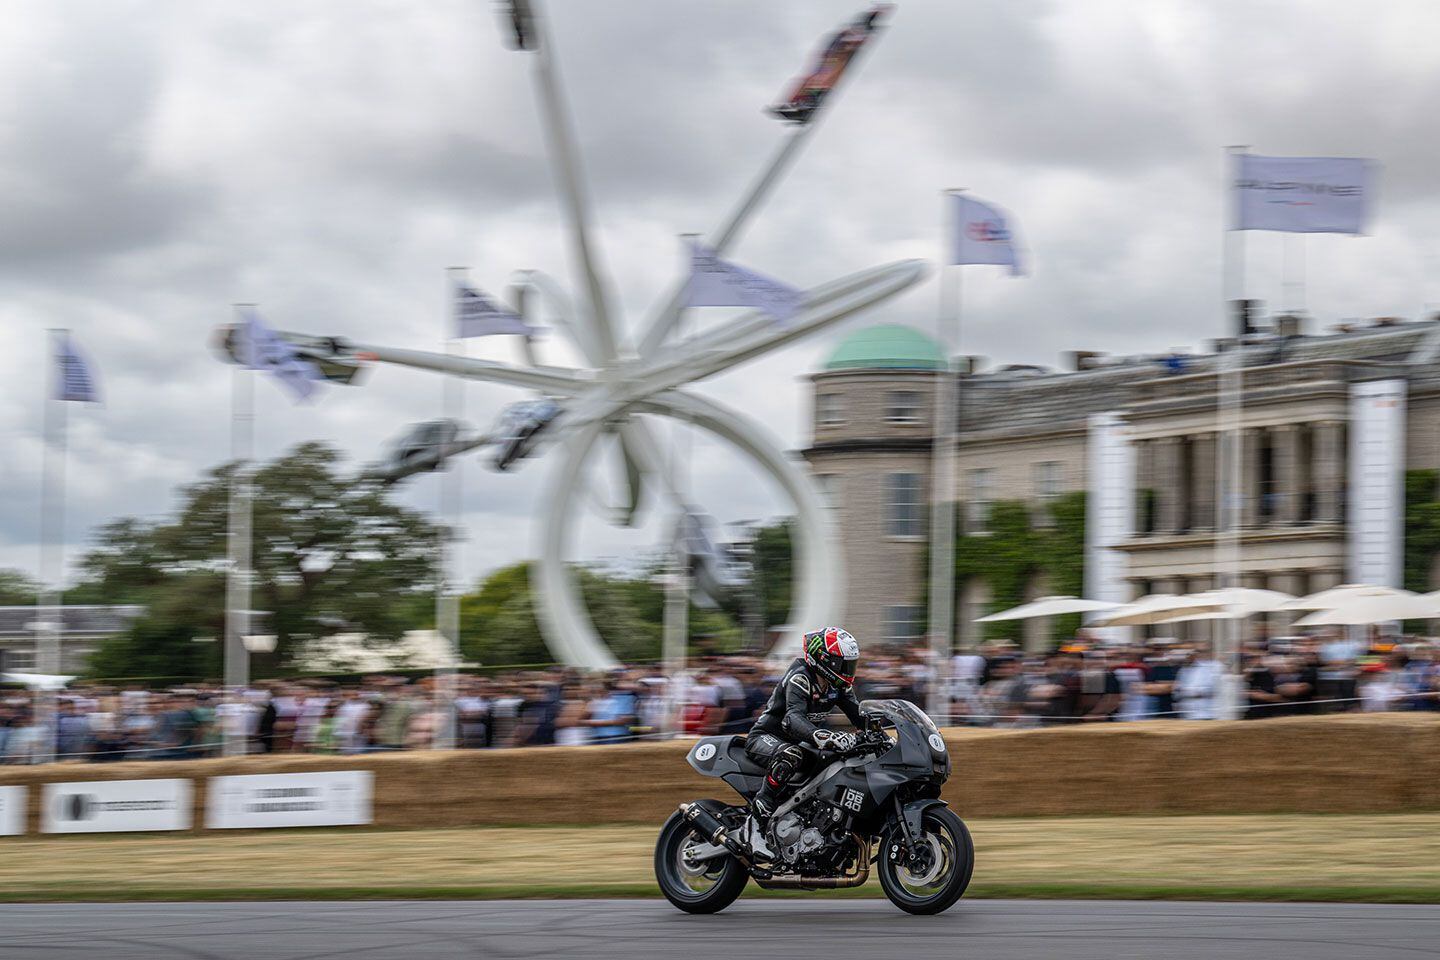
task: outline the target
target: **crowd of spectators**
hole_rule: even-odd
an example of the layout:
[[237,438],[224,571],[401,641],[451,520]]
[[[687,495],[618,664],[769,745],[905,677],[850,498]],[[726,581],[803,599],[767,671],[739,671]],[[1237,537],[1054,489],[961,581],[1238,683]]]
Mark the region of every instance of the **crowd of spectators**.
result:
[[[1111,646],[1079,640],[1047,655],[1029,655],[1001,643],[955,657],[951,671],[951,715],[957,722],[1012,727],[1167,718],[1206,720],[1219,718],[1225,710],[1227,670],[1208,643],[1158,639],[1135,645]],[[1240,717],[1247,719],[1359,711],[1440,710],[1440,644],[1410,637],[1401,642],[1352,640],[1340,634],[1318,637],[1270,637],[1264,631],[1242,644],[1240,659]]]
[[[428,748],[448,741],[463,749],[628,742],[666,734],[671,685],[656,665],[587,674],[565,668],[455,677],[453,710],[437,707],[436,679],[376,675],[353,683],[314,679],[260,683],[229,699],[213,684],[157,690],[80,684],[59,694],[52,728],[39,695],[22,690],[0,691],[0,762],[25,763],[45,758],[52,741],[60,758],[96,762],[139,759],[186,759],[217,755],[227,735],[253,753],[357,754]],[[1133,646],[1106,646],[1080,639],[1044,656],[999,643],[953,657],[941,679],[949,707],[943,722],[1008,727],[1168,718],[1211,719],[1220,715],[1226,670],[1206,644],[1156,640]],[[1440,654],[1429,640],[1389,644],[1353,642],[1338,635],[1326,638],[1254,638],[1242,648],[1243,716],[1253,718],[1366,710],[1440,710]],[[747,656],[700,657],[674,682],[675,724],[683,734],[745,733],[786,665]],[[863,698],[901,698],[925,705],[934,671],[923,647],[871,653],[862,665],[858,694]]]

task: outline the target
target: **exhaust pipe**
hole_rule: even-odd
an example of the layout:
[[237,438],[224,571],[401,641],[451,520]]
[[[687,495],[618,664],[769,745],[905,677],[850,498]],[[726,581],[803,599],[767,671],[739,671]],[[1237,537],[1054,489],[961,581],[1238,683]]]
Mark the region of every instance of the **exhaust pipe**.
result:
[[858,887],[867,882],[870,870],[870,845],[868,841],[861,841],[856,837],[859,847],[858,866],[856,872],[838,877],[805,877],[793,874],[772,876],[767,878],[755,877],[757,885],[765,889],[793,889],[816,890]]
[[684,819],[695,827],[709,842],[722,846],[748,866],[749,856],[743,845],[728,835],[726,825],[707,809],[697,803],[682,803],[679,807],[679,811]]

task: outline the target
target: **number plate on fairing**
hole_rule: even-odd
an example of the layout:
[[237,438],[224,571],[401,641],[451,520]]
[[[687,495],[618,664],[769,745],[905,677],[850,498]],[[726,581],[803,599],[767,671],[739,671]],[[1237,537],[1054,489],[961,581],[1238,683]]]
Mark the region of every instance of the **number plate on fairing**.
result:
[[864,794],[861,792],[852,788],[846,788],[843,793],[840,800],[840,805],[845,808],[854,812],[860,812],[864,801]]

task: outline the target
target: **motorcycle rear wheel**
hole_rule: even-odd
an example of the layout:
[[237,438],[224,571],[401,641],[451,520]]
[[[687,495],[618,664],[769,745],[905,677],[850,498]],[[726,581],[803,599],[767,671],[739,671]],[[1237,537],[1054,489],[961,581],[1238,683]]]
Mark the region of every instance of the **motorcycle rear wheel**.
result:
[[961,897],[968,886],[973,872],[974,854],[973,842],[964,823],[955,813],[944,807],[932,807],[924,811],[922,820],[923,836],[918,840],[928,848],[926,869],[917,875],[905,864],[893,862],[884,852],[889,850],[889,838],[882,846],[882,854],[879,861],[879,879],[886,896],[899,908],[911,914],[924,915],[938,914],[951,906]]
[[656,878],[663,894],[677,908],[692,914],[705,914],[717,912],[730,905],[741,893],[749,879],[747,870],[734,856],[727,854],[708,861],[702,866],[692,865],[684,859],[686,847],[703,841],[678,811],[667,820],[658,838],[654,860]]

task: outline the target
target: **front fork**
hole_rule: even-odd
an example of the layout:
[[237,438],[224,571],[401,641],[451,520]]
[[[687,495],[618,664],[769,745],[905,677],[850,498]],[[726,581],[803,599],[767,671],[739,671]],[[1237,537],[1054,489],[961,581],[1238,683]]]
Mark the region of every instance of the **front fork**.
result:
[[912,872],[923,872],[929,865],[923,862],[929,848],[912,834],[900,795],[897,790],[892,796],[895,818],[901,838],[899,842],[891,841],[887,846],[885,855],[893,862],[903,862]]

